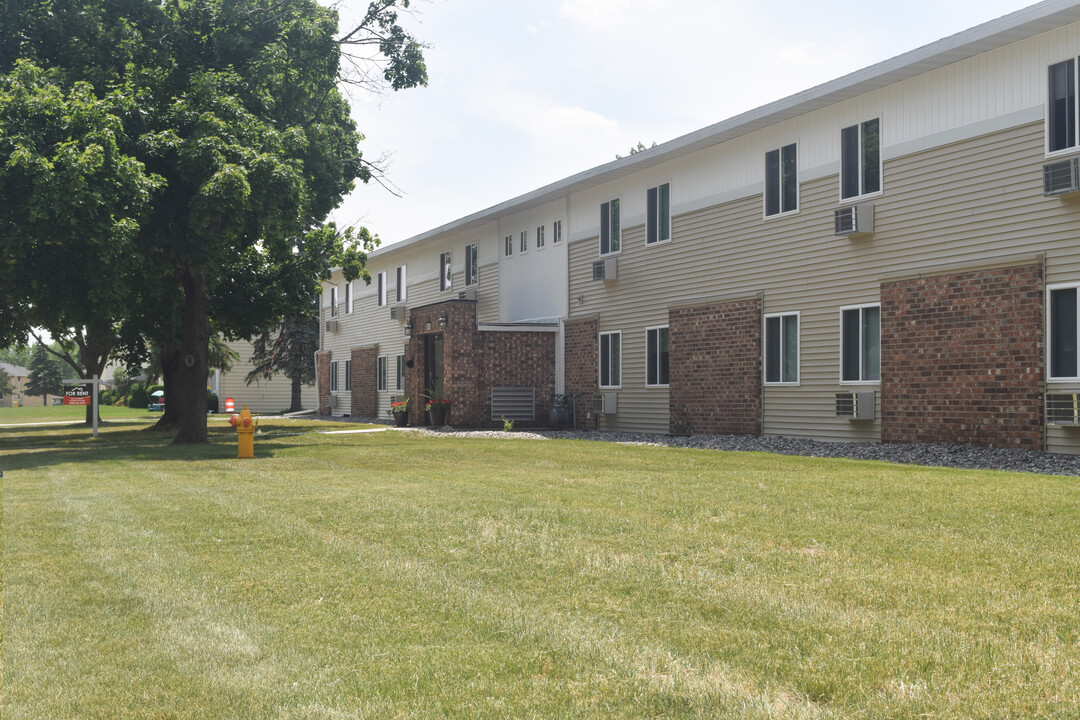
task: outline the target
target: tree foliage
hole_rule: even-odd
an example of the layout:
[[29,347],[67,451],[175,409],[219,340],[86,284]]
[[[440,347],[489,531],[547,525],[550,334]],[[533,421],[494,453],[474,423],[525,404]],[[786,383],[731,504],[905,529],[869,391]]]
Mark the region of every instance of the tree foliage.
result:
[[36,344],[33,349],[30,363],[28,379],[24,391],[28,395],[41,396],[43,405],[47,404],[47,394],[60,395],[63,391],[63,373],[61,368],[48,353],[44,345]]
[[299,318],[284,318],[275,330],[267,330],[253,341],[250,363],[254,368],[244,377],[247,384],[270,379],[279,373],[291,381],[290,413],[302,410],[302,386],[315,382],[315,354],[319,347],[318,305],[313,301],[309,313]]

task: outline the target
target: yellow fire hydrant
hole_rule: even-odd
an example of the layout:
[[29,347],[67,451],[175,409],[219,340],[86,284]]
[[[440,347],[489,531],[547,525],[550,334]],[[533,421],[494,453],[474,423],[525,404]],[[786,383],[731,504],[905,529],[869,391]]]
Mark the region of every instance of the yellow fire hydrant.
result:
[[232,415],[228,422],[235,427],[237,433],[238,443],[238,458],[254,458],[253,441],[254,430],[257,426],[257,420],[254,420],[246,404],[239,415]]

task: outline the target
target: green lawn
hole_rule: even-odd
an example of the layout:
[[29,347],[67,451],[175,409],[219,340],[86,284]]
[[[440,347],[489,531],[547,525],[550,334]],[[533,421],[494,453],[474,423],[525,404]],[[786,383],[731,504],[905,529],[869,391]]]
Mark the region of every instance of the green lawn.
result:
[[[85,417],[85,406],[43,406],[39,404],[9,408],[0,408],[0,425],[26,423],[61,422],[68,421],[75,422],[82,421]],[[116,420],[135,420],[156,421],[162,413],[152,413],[144,409],[139,409],[101,405],[99,409],[99,416],[103,421]]]
[[1080,710],[1080,479],[897,466],[875,463],[560,441],[462,439],[389,432],[355,435],[312,435],[313,423],[267,426],[252,460],[237,460],[228,428],[216,426],[210,446],[177,449],[145,431],[118,428],[98,441],[45,428],[38,437],[0,435],[3,482],[3,704],[8,718],[243,718],[339,720],[349,718],[1077,718]]

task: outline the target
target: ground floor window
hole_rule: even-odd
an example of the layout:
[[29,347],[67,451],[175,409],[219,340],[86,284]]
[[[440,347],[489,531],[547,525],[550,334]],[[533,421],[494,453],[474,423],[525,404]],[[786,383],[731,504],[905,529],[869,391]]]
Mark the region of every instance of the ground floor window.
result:
[[765,320],[765,340],[764,344],[765,358],[765,382],[772,384],[797,384],[799,380],[799,313],[794,313],[766,315]]
[[334,361],[330,363],[330,391],[334,392],[338,390],[338,362]]
[[347,391],[351,390],[351,360],[347,360],[345,363],[345,378],[344,389]]
[[665,327],[647,328],[646,333],[646,346],[647,350],[646,367],[647,376],[646,381],[646,386],[669,386],[669,328]]
[[621,332],[608,332],[599,334],[599,386],[603,388],[618,388],[621,384]]
[[1048,320],[1047,324],[1049,333],[1048,353],[1049,375],[1050,379],[1065,379],[1074,380],[1080,378],[1080,367],[1078,367],[1078,338],[1080,338],[1080,312],[1078,312],[1078,295],[1080,295],[1080,285],[1048,287]]
[[404,390],[405,357],[404,354],[396,356],[396,382],[395,389],[399,391]]
[[387,391],[387,356],[379,356],[377,359],[377,391]]
[[880,382],[880,307],[876,305],[841,308],[841,381],[846,382]]

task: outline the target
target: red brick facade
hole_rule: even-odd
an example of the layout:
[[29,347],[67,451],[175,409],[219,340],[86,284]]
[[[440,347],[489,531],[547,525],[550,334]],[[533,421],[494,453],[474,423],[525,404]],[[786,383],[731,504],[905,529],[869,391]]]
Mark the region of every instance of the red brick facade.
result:
[[[412,426],[426,424],[423,397],[426,372],[424,346],[424,337],[441,333],[443,337],[443,357],[444,391],[452,405],[446,423],[466,427],[482,427],[502,424],[491,419],[491,387],[534,387],[536,404],[534,425],[547,425],[554,385],[556,333],[512,330],[481,332],[476,325],[476,302],[456,300],[413,309],[410,314],[412,333],[406,347],[406,393],[410,399],[409,422]],[[440,328],[440,318],[446,318],[446,329]],[[524,427],[531,423],[521,422]]]
[[564,388],[566,393],[581,393],[576,402],[577,409],[576,426],[582,429],[596,429],[598,421],[596,415],[592,413],[593,399],[598,394],[598,320],[594,317],[566,320],[564,324]]
[[331,353],[327,351],[322,351],[317,354],[317,365],[316,369],[317,373],[318,413],[322,415],[330,415],[330,409],[326,404],[326,399],[330,394],[330,363]]
[[882,402],[881,437],[884,442],[941,442],[1041,450],[1043,441],[1043,282],[1041,265],[1022,266],[890,282],[881,284],[881,384]]
[[670,361],[670,433],[675,434],[762,434],[761,304],[759,298],[740,301],[673,309],[669,311]]
[[378,349],[376,345],[360,348],[356,348],[351,351],[351,415],[355,417],[374,418],[378,417],[377,374],[377,365]]

